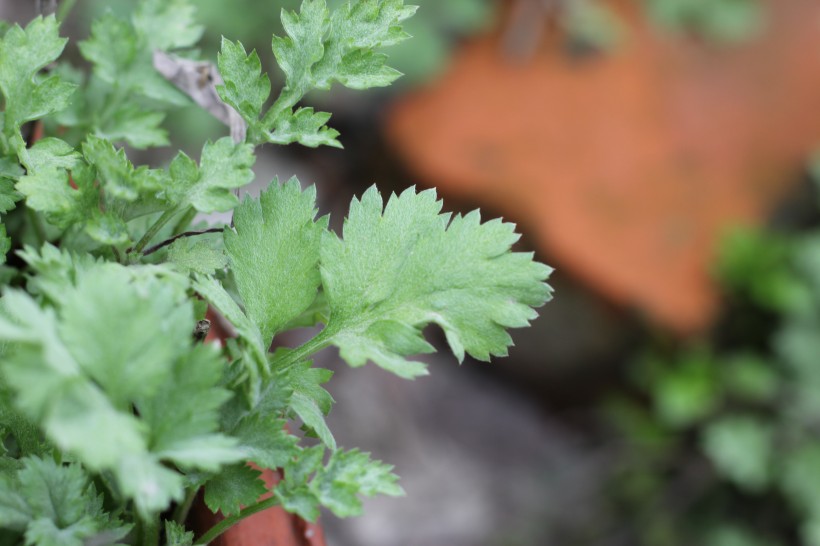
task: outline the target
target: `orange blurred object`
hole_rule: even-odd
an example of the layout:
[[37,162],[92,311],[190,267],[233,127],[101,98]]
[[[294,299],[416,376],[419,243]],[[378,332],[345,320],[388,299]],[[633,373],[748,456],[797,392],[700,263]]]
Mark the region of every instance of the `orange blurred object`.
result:
[[708,274],[718,241],[729,224],[762,224],[799,178],[801,164],[820,138],[820,3],[815,0],[773,0],[767,3],[767,28],[759,37],[738,45],[720,46],[668,34],[649,26],[633,2],[612,4],[625,24],[624,41],[613,51],[580,60],[567,54],[557,33],[545,37],[530,57],[516,60],[503,52],[502,32],[479,38],[460,49],[446,75],[432,87],[401,99],[392,112],[386,132],[403,159],[426,183],[440,187],[443,193],[488,205],[523,226],[560,268],[578,276],[611,300],[643,310],[653,321],[680,334],[693,334],[710,326],[719,304]]

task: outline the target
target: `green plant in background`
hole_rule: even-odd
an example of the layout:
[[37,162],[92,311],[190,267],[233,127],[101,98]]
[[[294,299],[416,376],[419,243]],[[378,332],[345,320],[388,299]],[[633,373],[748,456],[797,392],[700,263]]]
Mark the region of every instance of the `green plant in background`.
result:
[[645,0],[650,15],[660,26],[671,29],[692,31],[709,40],[726,43],[741,41],[761,31],[765,17],[765,8],[759,0]]
[[[372,362],[404,378],[426,374],[425,365],[408,357],[435,350],[421,335],[426,324],[438,324],[459,361],[467,354],[482,360],[505,354],[511,341],[506,329],[526,326],[550,295],[549,268],[509,249],[518,238],[511,225],[497,220],[481,223],[477,211],[464,216],[444,214],[434,192],[408,190],[385,201],[374,187],[352,202],[342,237],[328,230],[328,217],[317,217],[314,189],[274,180],[259,198],[240,201],[235,192],[253,179],[254,147],[264,143],[339,146],[338,133],[326,125],[331,115],[301,105],[305,93],[337,83],[357,89],[390,84],[399,75],[376,49],[407,39],[400,23],[416,11],[399,0],[359,0],[328,11],[324,0],[304,0],[299,11],[282,11],[284,35],[273,37],[273,50],[285,83],[275,94],[255,51],[248,53],[240,42],[224,39],[218,58],[220,98],[237,112],[247,130],[244,138],[205,142],[198,162],[181,152],[165,168],[135,167],[117,143],[141,148],[166,144],[163,114],[188,100],[153,70],[151,52],[173,50],[188,57],[203,30],[186,0],[143,0],[129,16],[102,14],[78,49],[92,67],[87,75],[60,60],[66,43],[53,16],[8,28],[0,41],[0,88],[4,101],[0,142],[0,255],[4,288],[0,306],[0,541],[4,544],[70,545],[119,543],[185,545],[206,543],[242,518],[274,504],[314,521],[321,505],[342,517],[361,512],[360,496],[402,494],[390,467],[357,450],[340,450],[324,420],[334,401],[324,387],[332,372],[312,366],[311,355],[332,344],[352,367]],[[186,512],[202,487],[206,505],[228,517],[197,540],[185,527]],[[200,342],[208,325],[203,316],[209,304],[233,325],[237,335],[222,347]],[[273,339],[290,328],[321,323],[325,326],[303,346],[267,353]],[[284,468],[284,478],[268,500],[256,501],[267,489],[247,460],[263,468]],[[194,231],[190,225],[195,214],[234,211],[232,224]],[[291,418],[318,441],[299,439],[284,427]]]
[[616,497],[639,513],[638,527],[643,530],[642,544],[650,545],[704,544],[713,546],[793,544],[796,533],[804,546],[820,545],[820,437],[817,427],[820,410],[820,283],[820,231],[791,235],[738,231],[729,237],[717,270],[734,309],[712,344],[680,351],[655,351],[634,367],[634,383],[648,399],[648,407],[622,400],[609,407],[630,446],[613,483]]

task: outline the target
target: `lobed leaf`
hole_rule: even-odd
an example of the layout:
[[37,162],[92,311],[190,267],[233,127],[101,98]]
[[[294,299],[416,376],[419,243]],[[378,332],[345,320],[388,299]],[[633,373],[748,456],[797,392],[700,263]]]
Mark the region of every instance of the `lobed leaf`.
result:
[[454,354],[461,361],[466,353],[480,360],[505,354],[512,341],[505,329],[525,326],[537,315],[534,309],[550,299],[552,290],[545,282],[552,269],[532,261],[532,254],[510,252],[510,247],[518,238],[513,225],[494,220],[481,224],[478,212],[452,218],[440,213],[441,205],[432,189],[416,194],[412,188],[390,199],[384,209],[381,195],[372,187],[358,200],[354,200],[344,226],[344,240],[329,232],[323,238],[321,252],[321,274],[331,314],[325,335],[340,348],[340,354],[352,366],[361,366],[369,360],[403,377],[413,377],[425,373],[422,363],[409,361],[405,357],[416,353],[433,351],[421,336],[421,329],[431,322],[441,327]]

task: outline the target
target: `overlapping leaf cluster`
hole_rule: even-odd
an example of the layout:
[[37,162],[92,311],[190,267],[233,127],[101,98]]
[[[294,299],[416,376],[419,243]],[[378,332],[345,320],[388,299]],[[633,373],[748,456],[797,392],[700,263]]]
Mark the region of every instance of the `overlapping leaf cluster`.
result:
[[[129,19],[107,14],[96,21],[79,51],[93,66],[88,78],[56,62],[65,44],[54,17],[39,18],[24,28],[12,26],[0,41],[0,87],[5,107],[0,145],[0,256],[13,252],[14,267],[5,267],[0,302],[0,526],[15,544],[76,544],[140,540],[146,545],[164,535],[165,544],[191,545],[195,538],[184,528],[185,507],[201,487],[208,507],[238,519],[241,507],[277,505],[312,520],[323,506],[342,517],[361,512],[360,496],[402,494],[390,467],[357,450],[341,450],[324,420],[334,401],[324,386],[333,374],[312,364],[311,355],[332,344],[353,367],[372,362],[405,378],[427,373],[411,356],[434,350],[421,335],[426,324],[441,326],[456,357],[504,355],[511,340],[505,329],[526,326],[549,296],[548,268],[509,248],[517,239],[512,225],[496,220],[481,224],[477,211],[464,216],[444,214],[434,192],[410,189],[385,201],[374,187],[352,203],[342,238],[328,230],[328,218],[318,217],[315,189],[276,180],[257,198],[240,201],[235,191],[253,180],[254,145],[266,142],[338,145],[337,133],[325,125],[330,115],[297,105],[310,89],[328,89],[333,81],[357,89],[388,84],[398,76],[376,49],[407,38],[399,23],[415,11],[400,0],[358,0],[331,12],[323,0],[304,0],[299,12],[282,12],[286,36],[273,38],[273,50],[286,82],[267,111],[271,86],[255,52],[247,54],[241,43],[224,39],[218,62],[224,83],[217,92],[249,123],[246,143],[225,138],[204,144],[198,162],[180,151],[164,169],[133,165],[120,146],[145,147],[167,142],[160,109],[187,100],[151,69],[152,51],[191,48],[201,32],[186,1],[143,0]],[[231,324],[237,336],[221,346],[199,341],[196,335],[208,303]],[[325,324],[318,335],[300,347],[267,352],[276,336],[296,326]],[[190,227],[195,213],[234,212],[232,224],[202,232]],[[268,500],[257,501],[268,489],[258,469],[281,469],[284,477]],[[32,139],[31,120],[48,133]],[[288,430],[301,426],[306,440]]]

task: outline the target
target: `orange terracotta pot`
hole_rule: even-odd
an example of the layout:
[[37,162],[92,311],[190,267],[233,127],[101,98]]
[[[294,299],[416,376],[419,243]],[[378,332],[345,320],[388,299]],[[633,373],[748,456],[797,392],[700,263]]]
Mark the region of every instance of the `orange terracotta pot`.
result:
[[524,58],[509,54],[509,37],[519,31],[509,21],[509,10],[496,31],[465,44],[452,61],[449,71],[436,83],[397,101],[385,129],[391,143],[421,183],[438,186],[448,197],[475,203],[520,223],[560,273],[570,273],[612,301],[641,310],[653,322],[680,334],[693,334],[709,328],[720,305],[709,273],[719,243],[729,225],[764,223],[780,199],[794,187],[805,159],[820,141],[820,6],[816,0],[764,0],[768,23],[761,36],[741,44],[721,47],[684,36],[673,36],[648,24],[638,1],[611,1],[625,27],[623,42],[613,51],[581,59],[568,54],[563,37],[544,19],[539,41]]
[[[319,524],[307,522],[298,516],[287,512],[278,505],[243,519],[211,543],[214,546],[326,546],[323,530]],[[198,537],[222,519],[222,515],[212,513],[205,504],[201,493],[194,503],[188,523]],[[223,341],[231,336],[213,311],[209,309],[208,316],[212,326],[205,341]],[[262,468],[262,476],[269,490],[282,479],[281,471]],[[260,500],[270,497],[269,493],[262,496]]]

